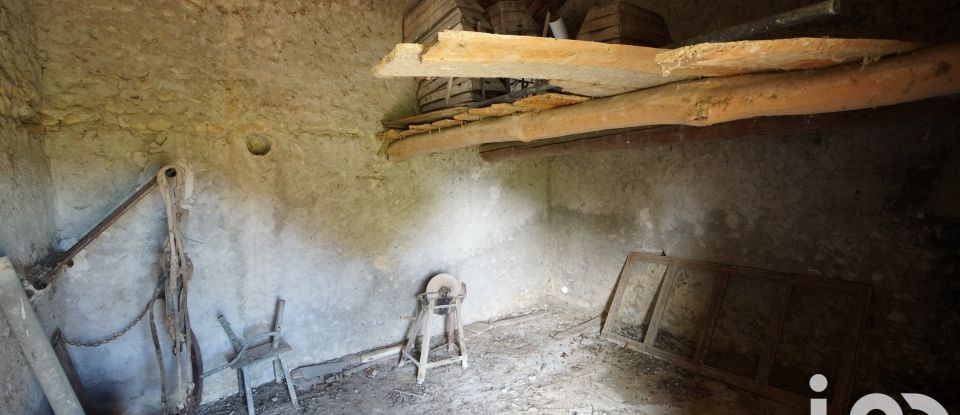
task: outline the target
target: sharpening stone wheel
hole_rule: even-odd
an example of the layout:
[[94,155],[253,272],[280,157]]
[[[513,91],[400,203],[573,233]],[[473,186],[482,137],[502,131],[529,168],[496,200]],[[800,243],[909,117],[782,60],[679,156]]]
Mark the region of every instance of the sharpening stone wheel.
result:
[[[451,274],[442,273],[431,278],[427,285],[426,290],[427,293],[438,293],[442,290],[447,291],[446,297],[438,299],[436,303],[438,305],[449,305],[453,298],[462,294],[462,286]],[[434,310],[434,314],[443,315],[447,314],[448,309],[445,308]]]

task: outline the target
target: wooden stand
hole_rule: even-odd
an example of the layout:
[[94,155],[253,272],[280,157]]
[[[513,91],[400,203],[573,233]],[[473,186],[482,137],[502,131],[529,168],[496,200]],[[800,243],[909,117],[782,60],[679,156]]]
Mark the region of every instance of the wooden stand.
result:
[[[465,370],[468,366],[468,362],[460,311],[460,306],[463,300],[463,295],[451,297],[449,304],[440,305],[436,302],[442,298],[437,292],[418,294],[419,313],[416,320],[409,330],[405,345],[401,352],[398,367],[403,367],[408,359],[417,367],[417,383],[421,384],[425,381],[426,369],[459,362]],[[430,318],[439,310],[447,309],[446,320],[447,342],[448,351],[452,351],[455,343],[459,350],[459,356],[449,358],[429,363],[430,341],[431,337]],[[420,353],[419,359],[414,357],[411,353],[416,342],[417,336],[421,336]]]

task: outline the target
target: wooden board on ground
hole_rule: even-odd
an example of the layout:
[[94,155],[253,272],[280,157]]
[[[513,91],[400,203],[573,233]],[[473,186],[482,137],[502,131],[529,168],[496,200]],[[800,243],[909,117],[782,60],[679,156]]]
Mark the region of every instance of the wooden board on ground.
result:
[[387,151],[392,160],[400,160],[414,156],[491,142],[528,141],[613,129],[658,125],[681,125],[702,126],[762,116],[815,114],[877,107],[960,93],[960,42],[919,50],[863,66],[834,68],[698,80],[639,91],[613,97],[591,100],[578,105],[474,123],[458,129],[450,129],[428,136],[415,136],[394,142]]
[[[777,362],[804,357],[785,354],[783,333],[789,310],[799,307],[791,299],[798,298],[800,289],[815,293],[818,302],[833,300],[838,306],[837,314],[829,316],[840,322],[840,339],[829,339],[840,344],[839,352],[821,369],[835,369],[831,376],[831,412],[841,412],[845,409],[853,384],[871,290],[869,286],[838,280],[731,265],[634,252],[629,255],[622,269],[601,333],[602,338],[752,392],[801,408],[809,403],[808,397],[788,390],[770,381],[770,371]],[[744,293],[730,292],[744,286],[756,287],[765,286],[779,294],[766,297],[767,308],[775,309],[764,321],[765,330],[736,332],[754,336],[750,339],[738,338],[737,344],[748,342],[759,345],[761,354],[750,375],[714,364],[719,360],[732,359],[723,350],[717,351],[713,342],[717,334],[716,328],[727,301],[733,301]],[[688,328],[686,332],[694,335],[687,344],[693,353],[677,354],[679,337],[669,331],[669,314],[680,306],[671,306],[672,297],[682,286],[687,297],[703,299],[703,307],[699,317],[685,320],[696,326],[696,330]],[[751,327],[760,317],[743,312],[725,315],[725,327],[736,325],[737,321],[750,320],[743,327]],[[657,343],[665,326],[675,341]],[[723,354],[717,359],[707,359],[714,353]],[[633,278],[644,279],[646,283],[634,282]],[[817,321],[825,326],[828,321]]]
[[689,46],[658,54],[656,60],[664,74],[698,76],[724,76],[763,71],[809,69],[831,66],[847,63],[870,63],[884,56],[907,52],[920,48],[923,44],[913,42],[891,41],[882,41],[861,39],[797,38],[793,39],[742,41],[722,43],[708,43]]

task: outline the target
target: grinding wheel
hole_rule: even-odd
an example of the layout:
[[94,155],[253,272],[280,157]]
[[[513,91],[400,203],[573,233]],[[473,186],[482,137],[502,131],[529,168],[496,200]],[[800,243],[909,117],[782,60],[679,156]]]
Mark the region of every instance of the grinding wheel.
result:
[[446,288],[448,291],[448,297],[454,297],[462,294],[462,286],[456,278],[449,274],[443,273],[431,278],[427,285],[426,290],[427,293],[438,293],[442,288]]

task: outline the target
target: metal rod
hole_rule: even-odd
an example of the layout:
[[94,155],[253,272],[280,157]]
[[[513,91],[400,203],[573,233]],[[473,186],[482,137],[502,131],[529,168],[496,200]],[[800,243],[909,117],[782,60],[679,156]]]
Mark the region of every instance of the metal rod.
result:
[[151,179],[126,200],[79,240],[72,247],[68,249],[50,271],[33,278],[33,286],[38,289],[43,289],[56,278],[59,271],[66,265],[70,264],[75,256],[90,244],[132,207],[157,186],[157,180]]
[[671,48],[709,42],[724,42],[748,39],[760,34],[794,26],[807,22],[831,16],[838,15],[838,0],[828,0],[782,13],[762,18],[716,31],[667,46]]

